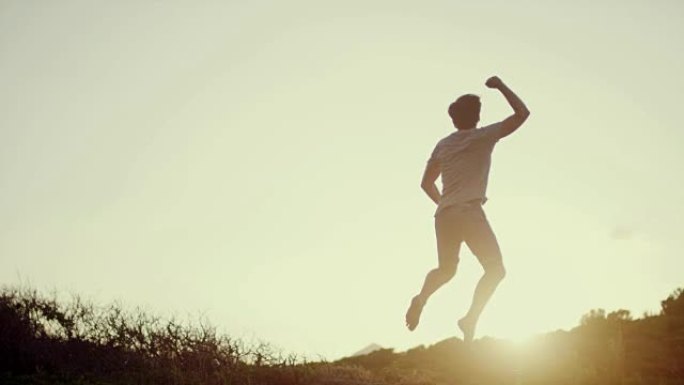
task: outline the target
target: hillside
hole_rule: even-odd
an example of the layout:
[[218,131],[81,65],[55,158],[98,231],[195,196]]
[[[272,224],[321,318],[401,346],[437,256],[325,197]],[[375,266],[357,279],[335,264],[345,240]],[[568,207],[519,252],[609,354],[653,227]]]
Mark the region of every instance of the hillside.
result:
[[205,324],[196,325],[161,319],[143,312],[129,313],[114,305],[99,307],[77,298],[69,303],[62,303],[29,289],[4,288],[0,292],[0,384],[207,384],[272,384],[276,385],[307,384],[479,384],[684,384],[684,296],[681,288],[661,302],[661,313],[634,319],[626,309],[609,312],[597,308],[583,316],[580,325],[569,331],[558,331],[539,336],[524,346],[507,341],[485,338],[466,344],[456,337],[399,353],[387,348],[333,362],[310,362],[293,355],[285,355],[266,345],[248,346],[241,341],[217,334],[214,328]]
[[660,314],[634,319],[626,309],[607,313],[602,309],[595,309],[583,316],[580,325],[569,331],[558,331],[541,335],[522,345],[503,340],[484,338],[467,345],[457,338],[451,338],[426,347],[420,346],[405,352],[396,353],[391,349],[379,350],[364,356],[343,358],[337,364],[356,365],[377,373],[419,373],[431,383],[443,384],[452,383],[510,383],[511,379],[520,384],[560,384],[655,383],[684,383],[684,297],[682,289],[678,289],[666,299],[662,301]]

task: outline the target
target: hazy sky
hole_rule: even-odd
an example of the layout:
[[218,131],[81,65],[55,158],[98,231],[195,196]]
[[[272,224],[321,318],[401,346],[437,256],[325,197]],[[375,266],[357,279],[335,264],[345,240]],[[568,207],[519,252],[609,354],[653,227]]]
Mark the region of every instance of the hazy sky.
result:
[[484,314],[477,334],[512,338],[574,326],[590,308],[658,311],[660,301],[684,282],[682,223],[684,202],[682,102],[684,98],[684,3],[677,1],[424,1],[216,1],[0,1],[0,283],[29,282],[38,289],[77,293],[102,303],[118,300],[131,308],[139,305],[163,315],[202,315],[231,336],[268,341],[288,351],[333,359],[356,351],[372,342],[400,350],[457,335],[456,320],[464,314],[481,270],[473,256],[465,249],[457,278],[433,297],[416,332],[405,331],[404,312],[428,270],[437,264],[432,203],[419,187],[424,165],[435,143],[453,130],[445,108],[459,95],[473,91],[483,97],[482,125],[503,119],[511,112],[500,94],[484,87],[485,78],[497,74],[523,98],[533,114],[523,128],[496,145],[486,210],[502,247],[508,275]]

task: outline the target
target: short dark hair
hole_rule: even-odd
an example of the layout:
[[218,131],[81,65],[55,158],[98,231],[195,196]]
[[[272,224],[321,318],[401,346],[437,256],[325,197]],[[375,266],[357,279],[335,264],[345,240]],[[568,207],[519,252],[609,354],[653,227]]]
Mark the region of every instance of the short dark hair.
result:
[[448,113],[452,120],[454,125],[459,129],[467,129],[475,127],[478,122],[481,108],[481,104],[479,96],[472,94],[467,94],[460,97],[448,107]]

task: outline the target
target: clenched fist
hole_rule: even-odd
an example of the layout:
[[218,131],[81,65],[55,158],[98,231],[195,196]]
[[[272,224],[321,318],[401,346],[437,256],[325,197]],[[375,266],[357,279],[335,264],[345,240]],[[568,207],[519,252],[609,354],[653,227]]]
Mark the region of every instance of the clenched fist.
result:
[[499,88],[503,84],[502,80],[498,77],[497,76],[493,76],[488,79],[487,80],[485,84],[487,87],[495,89]]

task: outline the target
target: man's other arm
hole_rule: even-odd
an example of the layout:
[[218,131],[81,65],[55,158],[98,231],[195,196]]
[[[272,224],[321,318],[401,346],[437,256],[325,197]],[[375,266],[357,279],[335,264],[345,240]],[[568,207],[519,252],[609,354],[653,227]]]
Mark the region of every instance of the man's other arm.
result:
[[440,174],[440,167],[439,162],[435,161],[429,161],[425,169],[421,183],[421,187],[434,202],[438,205],[441,198],[441,195],[435,183]]
[[486,86],[490,88],[497,89],[501,92],[514,111],[514,114],[502,121],[501,134],[501,138],[509,135],[519,128],[527,119],[531,114],[521,99],[500,79],[496,76],[493,76],[486,81]]

